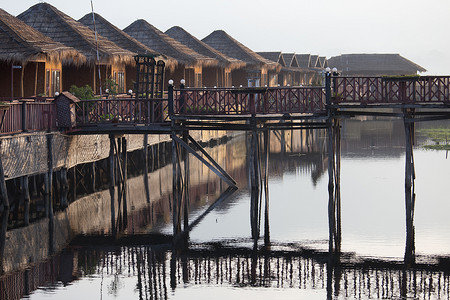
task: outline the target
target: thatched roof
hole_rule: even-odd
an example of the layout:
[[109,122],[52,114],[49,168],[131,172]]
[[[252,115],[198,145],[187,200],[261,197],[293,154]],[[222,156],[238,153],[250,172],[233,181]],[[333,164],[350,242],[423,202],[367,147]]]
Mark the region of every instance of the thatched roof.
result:
[[25,63],[28,61],[40,60],[57,61],[65,62],[67,60],[82,61],[86,58],[80,53],[74,49],[54,41],[26,24],[19,19],[11,15],[2,9],[0,9],[0,59],[8,62]]
[[[58,10],[54,7],[47,3],[40,3],[33,6],[17,17],[50,38],[63,44],[74,48],[86,56],[88,63],[95,64],[97,60],[97,52],[95,33],[88,27],[80,23]],[[124,63],[134,63],[134,53],[119,47],[115,44],[97,33],[99,55],[101,63],[110,64],[115,62]]]
[[172,57],[178,61],[178,63],[189,67],[190,66],[200,65],[204,66],[211,65],[216,65],[218,61],[212,58],[204,56],[191,49],[185,45],[177,41],[166,34],[165,34],[144,20],[141,19],[134,22],[124,29],[125,32],[147,46],[162,54]]
[[268,60],[279,63],[282,67],[288,67],[288,63],[286,61],[282,52],[255,52]]
[[311,56],[310,54],[295,54],[296,59],[298,63],[299,67],[304,68],[309,68],[310,64]]
[[164,33],[193,50],[200,54],[217,60],[220,66],[224,67],[228,67],[232,69],[240,68],[245,66],[245,63],[237,59],[229,57],[193,36],[182,28],[178,26],[174,26]]
[[[117,45],[122,48],[138,54],[146,54],[158,56],[160,54],[156,51],[143,44],[120,29],[108,21],[100,15],[94,12],[95,22],[95,28],[100,35],[115,43]],[[87,26],[92,30],[94,30],[94,21],[92,13],[89,13],[77,21]],[[176,60],[162,56],[158,58],[166,60],[168,65],[176,64]]]
[[338,70],[348,73],[362,75],[400,75],[417,74],[417,72],[426,72],[426,69],[411,61],[397,54],[346,54],[334,57],[331,57],[328,61],[329,66],[338,68]]
[[242,44],[230,36],[222,30],[217,30],[201,40],[212,47],[228,56],[244,61],[247,65],[255,67],[260,67],[265,66],[269,69],[277,69],[281,67],[278,63],[266,59]]

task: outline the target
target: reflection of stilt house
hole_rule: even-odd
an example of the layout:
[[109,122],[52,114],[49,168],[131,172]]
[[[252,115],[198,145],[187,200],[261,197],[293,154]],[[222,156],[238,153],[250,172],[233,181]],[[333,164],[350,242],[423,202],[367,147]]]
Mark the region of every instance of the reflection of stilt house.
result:
[[[134,53],[119,47],[112,42],[98,34],[96,39],[95,33],[88,27],[76,21],[47,3],[40,3],[33,6],[18,16],[23,21],[54,40],[63,44],[74,48],[86,56],[88,63],[76,63],[63,67],[64,76],[62,79],[62,89],[69,89],[71,85],[83,86],[87,85],[91,86],[96,93],[100,92],[100,86],[104,85],[105,80],[110,77],[116,72],[125,75],[126,65],[134,64]],[[99,62],[97,62],[97,51],[98,49]],[[99,79],[99,72],[101,75]]]
[[74,49],[61,44],[52,40],[38,31],[27,25],[17,18],[0,9],[0,97],[27,97],[41,95],[53,96],[55,92],[61,92],[61,78],[62,62],[67,60],[74,61],[83,61],[84,56]]
[[214,66],[209,66],[203,67],[202,74],[203,72],[203,85],[209,87],[217,86],[220,87],[231,87],[232,83],[231,74],[233,70],[241,68],[245,66],[245,63],[237,59],[229,57],[196,38],[187,32],[182,28],[178,26],[174,26],[165,32],[166,34],[200,54],[204,55],[204,56],[216,59],[218,61],[218,65]]
[[237,69],[232,72],[232,84],[235,86],[261,86],[268,85],[268,70],[278,70],[282,67],[278,63],[268,60],[248,48],[230,36],[225,32],[221,30],[217,30],[212,33],[203,39],[202,41],[219,51],[230,57],[241,60],[247,64],[246,69]]
[[166,73],[166,78],[172,78],[177,84],[183,78],[186,82],[186,86],[191,87],[202,87],[202,68],[206,66],[217,65],[217,60],[206,57],[198,53],[165,34],[144,20],[141,19],[134,22],[124,29],[125,32],[139,41],[157,52],[177,60],[178,64],[174,67],[170,68],[170,65]]
[[[120,29],[115,26],[98,14],[94,14],[95,18],[95,28],[99,34],[111,41],[122,48],[141,55],[152,55],[158,60],[163,58],[162,56],[158,57],[157,52],[143,44]],[[114,72],[112,75],[114,80],[118,85],[118,89],[119,93],[123,93],[129,90],[135,90],[136,74],[136,65],[132,64],[126,66],[126,82],[123,78],[123,73]],[[94,18],[90,12],[78,21],[94,30]],[[175,66],[176,60],[169,57],[164,59],[166,63],[166,66]]]
[[347,54],[333,57],[332,57],[327,61],[332,68],[336,67],[344,76],[370,76],[393,75],[408,75],[417,74],[417,72],[426,72],[426,69],[407,59],[397,54]]

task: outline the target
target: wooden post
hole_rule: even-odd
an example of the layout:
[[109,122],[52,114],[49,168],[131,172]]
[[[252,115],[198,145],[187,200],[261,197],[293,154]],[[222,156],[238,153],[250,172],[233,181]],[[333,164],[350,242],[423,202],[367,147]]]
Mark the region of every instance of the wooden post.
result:
[[[173,137],[177,134],[173,131],[172,134],[172,168],[173,174],[172,191],[173,196],[172,199],[172,211],[173,231],[173,235],[176,236],[180,231],[178,227],[178,192],[178,187],[177,180],[178,182],[177,162],[177,148],[176,143]],[[174,125],[174,121],[172,121],[172,125]]]
[[124,230],[127,226],[128,221],[127,208],[127,144],[126,137],[122,137],[122,170],[123,174],[122,179],[122,183],[123,187],[122,190],[123,198],[122,196],[123,206],[123,222]]
[[110,197],[111,209],[111,232],[113,237],[115,238],[117,234],[116,235],[115,214],[115,161],[114,157],[115,139],[114,135],[109,136],[110,140],[110,144],[109,163],[109,182]]
[[1,155],[0,157],[0,192],[2,200],[3,211],[2,213],[0,237],[0,274],[4,274],[4,251],[6,240],[6,234],[7,230],[8,220],[10,209],[6,184],[4,172]]
[[146,196],[147,203],[150,203],[150,195],[149,184],[148,179],[149,181],[148,172],[149,174],[148,161],[148,134],[144,134],[144,139],[143,143],[144,147],[143,149],[144,167],[144,177],[143,175],[144,180],[144,184]]
[[[189,193],[189,175],[190,177],[189,170],[190,166],[189,161],[189,153],[187,149],[184,149],[184,171],[185,169],[184,178],[184,231],[188,232],[189,224],[189,204],[190,200]],[[188,131],[184,131],[183,134],[183,139],[185,143],[188,143],[188,139],[189,133]]]
[[340,161],[341,151],[340,128],[340,124],[339,120],[335,120],[335,131],[334,135],[335,141],[335,192],[336,226],[335,247],[335,251],[340,254],[341,246],[341,207],[340,184]]
[[270,243],[270,233],[269,212],[269,194],[268,179],[269,175],[268,171],[269,167],[269,163],[270,141],[270,133],[268,129],[264,132],[264,147],[265,161],[264,186],[265,202],[264,233],[264,238],[265,244],[267,247]]
[[259,228],[258,224],[259,214],[259,209],[258,204],[259,194],[258,165],[259,161],[257,151],[258,153],[258,138],[256,130],[256,121],[252,118],[251,122],[253,128],[251,137],[250,152],[250,170],[251,192],[250,214],[252,237],[255,241],[259,238]]
[[414,213],[413,200],[413,195],[412,191],[414,179],[413,169],[414,167],[413,156],[412,125],[412,118],[410,110],[404,110],[405,143],[406,148],[405,157],[405,199],[406,221],[406,238],[405,255],[404,259],[406,264],[410,264],[414,263],[415,259],[414,233],[413,218]]
[[21,181],[24,200],[24,226],[29,225],[29,218],[30,200],[29,185],[29,181],[28,176],[24,176]]
[[55,228],[54,219],[52,190],[53,182],[53,137],[52,133],[47,135],[48,155],[48,175],[46,176],[47,180],[47,184],[46,189],[49,188],[46,192],[48,196],[48,207],[49,229],[49,254],[51,255],[56,252],[55,241]]
[[49,218],[50,213],[49,212],[50,202],[49,197],[49,192],[50,188],[49,183],[49,174],[48,172],[44,174],[44,198],[45,214],[45,218]]

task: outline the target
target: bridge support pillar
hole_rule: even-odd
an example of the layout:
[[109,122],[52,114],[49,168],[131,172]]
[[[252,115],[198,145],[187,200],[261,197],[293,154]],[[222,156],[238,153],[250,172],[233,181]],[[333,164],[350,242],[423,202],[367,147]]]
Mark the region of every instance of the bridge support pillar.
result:
[[269,173],[268,175],[269,165],[270,140],[270,131],[267,129],[264,133],[264,154],[265,158],[264,163],[264,188],[265,202],[264,225],[264,239],[265,245],[267,248],[270,244],[270,234],[269,211],[269,192],[268,181]]
[[144,146],[143,150],[144,170],[143,169],[144,177],[144,186],[146,195],[146,199],[147,203],[150,203],[150,198],[149,179],[148,175],[149,171],[148,164],[149,164],[148,155],[149,148],[148,150],[148,134],[144,134],[143,146]]
[[340,148],[341,148],[340,141],[340,121],[335,119],[329,119],[329,124],[327,129],[328,139],[327,143],[328,147],[328,177],[329,175],[328,188],[329,197],[328,206],[329,228],[329,253],[332,255],[341,253],[341,210],[340,187],[340,155],[341,157]]
[[259,166],[258,139],[258,134],[256,130],[256,121],[253,117],[251,121],[252,129],[250,140],[249,166],[250,178],[250,187],[251,195],[250,212],[251,234],[252,238],[256,243],[259,238],[260,232],[259,205],[259,185],[260,181]]
[[406,222],[406,240],[404,262],[409,265],[415,263],[415,239],[414,219],[415,197],[414,186],[415,174],[413,150],[414,140],[414,109],[405,109],[404,112],[405,144],[406,148],[405,155],[405,200]]

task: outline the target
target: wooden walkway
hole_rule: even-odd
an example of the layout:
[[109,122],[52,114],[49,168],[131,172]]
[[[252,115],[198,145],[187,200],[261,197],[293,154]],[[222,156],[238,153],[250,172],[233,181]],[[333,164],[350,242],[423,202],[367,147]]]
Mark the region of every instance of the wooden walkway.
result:
[[[322,121],[330,117],[329,110],[333,110],[333,115],[348,115],[348,109],[358,109],[359,114],[372,113],[375,108],[431,108],[435,112],[427,113],[428,117],[438,114],[439,119],[448,118],[447,110],[450,106],[450,76],[394,77],[339,77],[327,76],[325,87],[270,87],[248,88],[184,88],[176,89],[170,86],[167,99],[110,99],[81,101],[77,103],[76,112],[77,133],[92,133],[111,132],[140,133],[144,132],[165,133],[175,130],[170,122],[176,120],[175,126],[181,122],[193,129],[211,129],[250,130],[249,126],[232,124],[236,121],[247,120],[252,117],[261,120],[304,120]],[[401,116],[397,113],[385,113],[383,115]],[[226,124],[219,125],[218,121],[225,121]],[[209,122],[214,119],[215,123]]]

